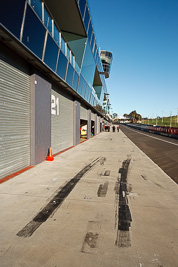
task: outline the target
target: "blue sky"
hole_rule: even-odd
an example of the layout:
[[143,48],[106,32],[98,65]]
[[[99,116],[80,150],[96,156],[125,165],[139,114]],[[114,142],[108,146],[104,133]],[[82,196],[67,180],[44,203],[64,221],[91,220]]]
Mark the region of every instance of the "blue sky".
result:
[[112,111],[121,116],[125,113],[129,113],[135,110],[144,117],[168,116],[173,115],[177,115],[178,111],[178,0],[101,0],[88,0],[91,15],[94,29],[98,46],[102,50],[107,50],[113,53],[113,59],[110,76],[106,81],[107,86],[110,96]]

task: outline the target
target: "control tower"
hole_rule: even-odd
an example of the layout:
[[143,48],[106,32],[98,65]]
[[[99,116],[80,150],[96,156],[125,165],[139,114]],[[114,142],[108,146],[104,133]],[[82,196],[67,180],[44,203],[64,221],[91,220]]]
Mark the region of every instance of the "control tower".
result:
[[112,61],[113,57],[111,52],[106,51],[102,50],[101,52],[100,50],[100,57],[102,61],[103,68],[105,76],[105,78],[109,78],[109,75]]

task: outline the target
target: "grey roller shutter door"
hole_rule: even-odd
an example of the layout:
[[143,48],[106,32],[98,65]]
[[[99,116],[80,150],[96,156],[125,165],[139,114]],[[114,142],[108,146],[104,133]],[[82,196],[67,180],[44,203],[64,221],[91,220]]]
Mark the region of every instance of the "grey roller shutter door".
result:
[[97,134],[100,133],[100,118],[101,117],[97,116]]
[[85,120],[87,120],[87,109],[81,105],[80,110],[80,119]]
[[28,67],[25,63],[14,56],[13,57],[7,54],[8,53],[0,50],[0,178],[4,177],[24,168],[30,165],[30,80],[29,76]]
[[91,120],[94,121],[95,121],[95,119],[96,115],[93,113],[91,113]]
[[51,138],[52,148],[53,154],[57,153],[70,147],[73,146],[74,132],[74,128],[73,124],[74,118],[73,98],[63,92],[59,89],[53,87],[52,91],[51,92],[51,117],[52,115],[51,122]]

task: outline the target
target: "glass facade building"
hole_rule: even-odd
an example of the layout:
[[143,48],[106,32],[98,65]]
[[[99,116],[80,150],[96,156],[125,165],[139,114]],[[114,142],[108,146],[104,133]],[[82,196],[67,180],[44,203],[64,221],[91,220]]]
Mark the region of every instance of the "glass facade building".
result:
[[[1,2],[0,15],[0,126],[0,145],[3,157],[0,164],[0,179],[4,177],[31,165],[35,165],[45,160],[51,146],[54,154],[79,144],[84,137],[88,139],[102,131],[103,124],[109,123],[106,115],[109,108],[109,101],[105,101],[108,95],[103,66],[94,31],[87,0],[16,0]],[[86,135],[82,136],[81,130],[84,126]]]
[[[107,89],[102,77],[99,73],[103,72],[103,67],[93,28],[88,5],[86,0],[74,0],[73,7],[67,6],[69,1],[31,0],[18,0],[18,12],[13,12],[16,7],[17,1],[13,1],[10,5],[8,1],[4,3],[1,9],[1,25],[9,31],[32,53],[44,64],[61,79],[65,82],[83,98],[89,103],[93,105],[92,96],[92,90],[96,90],[94,105],[97,106],[102,106],[103,98],[103,93],[107,93]],[[82,90],[78,86],[81,84],[80,79],[87,84],[86,88]],[[70,14],[69,9],[73,10],[74,21],[69,16]],[[77,26],[72,28],[71,26],[72,20]],[[62,13],[63,13],[62,19],[60,18]],[[97,83],[95,78],[97,76]]]

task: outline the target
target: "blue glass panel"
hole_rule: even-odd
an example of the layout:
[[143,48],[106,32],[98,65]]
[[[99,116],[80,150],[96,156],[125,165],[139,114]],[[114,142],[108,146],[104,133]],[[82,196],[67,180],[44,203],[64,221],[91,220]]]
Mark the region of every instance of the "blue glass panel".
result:
[[96,45],[96,41],[94,43],[93,50],[92,51],[94,57],[95,45]]
[[95,41],[94,34],[93,32],[91,43],[90,45],[91,47],[91,51],[93,49],[94,41]]
[[83,86],[81,94],[82,97],[85,98],[86,90],[87,84],[85,80],[84,81]]
[[95,52],[94,57],[96,63],[97,51],[97,46],[95,46]]
[[50,35],[51,34],[48,34],[46,46],[45,52],[44,61],[54,72],[56,68],[56,64],[58,52],[59,48],[58,47]]
[[90,42],[89,42],[91,46],[91,43],[93,39],[94,36],[92,31]]
[[73,81],[73,85],[72,86],[75,91],[77,91],[77,88],[79,76],[77,73],[78,72],[75,72]]
[[[102,86],[94,86],[94,88],[98,98],[100,98],[102,90]],[[102,74],[102,76],[103,76],[103,75]]]
[[26,12],[24,28],[22,42],[35,54],[40,58],[42,57],[42,54],[44,43],[45,34],[46,30],[41,22],[36,15],[29,6],[27,6],[27,10]]
[[101,66],[99,54],[97,52],[97,66],[99,71],[102,71]]
[[91,51],[90,45],[89,45],[87,41],[87,44],[84,57],[83,62],[82,68],[81,71],[82,75],[87,82],[90,87],[94,86],[93,85],[94,76],[95,72],[96,65],[94,59],[93,60],[93,55]]
[[67,47],[66,51],[68,60],[70,60],[70,50],[68,46],[65,47]]
[[93,105],[95,108],[96,104],[96,99],[94,98]]
[[66,81],[72,88],[72,84],[73,78],[74,70],[71,64],[69,62],[68,67]]
[[89,103],[91,104],[92,100],[92,93],[90,99]]
[[80,0],[79,2],[79,6],[82,19],[84,15],[86,1],[84,0]]
[[46,9],[44,9],[44,23],[47,28],[52,35],[52,20]]
[[58,45],[60,45],[59,42],[59,32],[55,24],[54,26],[54,39]]
[[94,97],[92,93],[90,99],[90,104],[93,105],[93,103]]
[[96,48],[96,43],[93,50],[93,56],[95,60]]
[[42,5],[40,0],[31,0],[31,5],[32,7],[35,11],[41,20],[42,20]]
[[73,67],[73,55],[71,54],[70,58],[70,62]]
[[87,32],[88,28],[89,19],[89,15],[88,8],[86,8],[84,22],[84,24],[86,32]]
[[86,90],[86,93],[85,98],[87,102],[88,102],[90,90],[89,91],[90,87],[88,86]]
[[62,36],[61,37],[61,49],[65,55],[65,42]]
[[12,2],[6,1],[1,1],[0,14],[0,22],[3,25],[18,38],[20,38],[20,33],[23,16],[25,2],[27,1],[23,0],[19,0],[18,3],[18,7],[16,1],[10,1]]
[[98,70],[101,71],[101,67],[99,55],[97,53],[97,62]]
[[79,75],[81,71],[76,61],[75,62],[75,70],[76,70]]
[[95,62],[97,67],[98,67],[97,62],[98,58],[97,57],[97,52],[96,50],[95,58]]
[[91,37],[93,29],[92,30],[91,20],[90,23],[88,33],[88,40],[89,44],[91,40]]
[[88,85],[86,88],[85,96],[85,100],[88,101],[89,98],[90,88]]
[[87,99],[88,103],[90,101],[91,93],[92,92],[91,88],[89,88],[88,101]]
[[67,59],[61,50],[59,56],[58,64],[56,72],[64,81],[66,69],[67,63]]
[[100,58],[99,56],[98,58],[99,70],[102,71],[103,71],[103,69]]
[[80,74],[80,78],[77,92],[81,95],[84,82],[84,80],[82,76]]
[[94,101],[94,97],[92,93],[91,100],[91,105],[93,106]]
[[89,96],[87,101],[90,103],[91,95],[92,91],[90,87],[89,90]]

